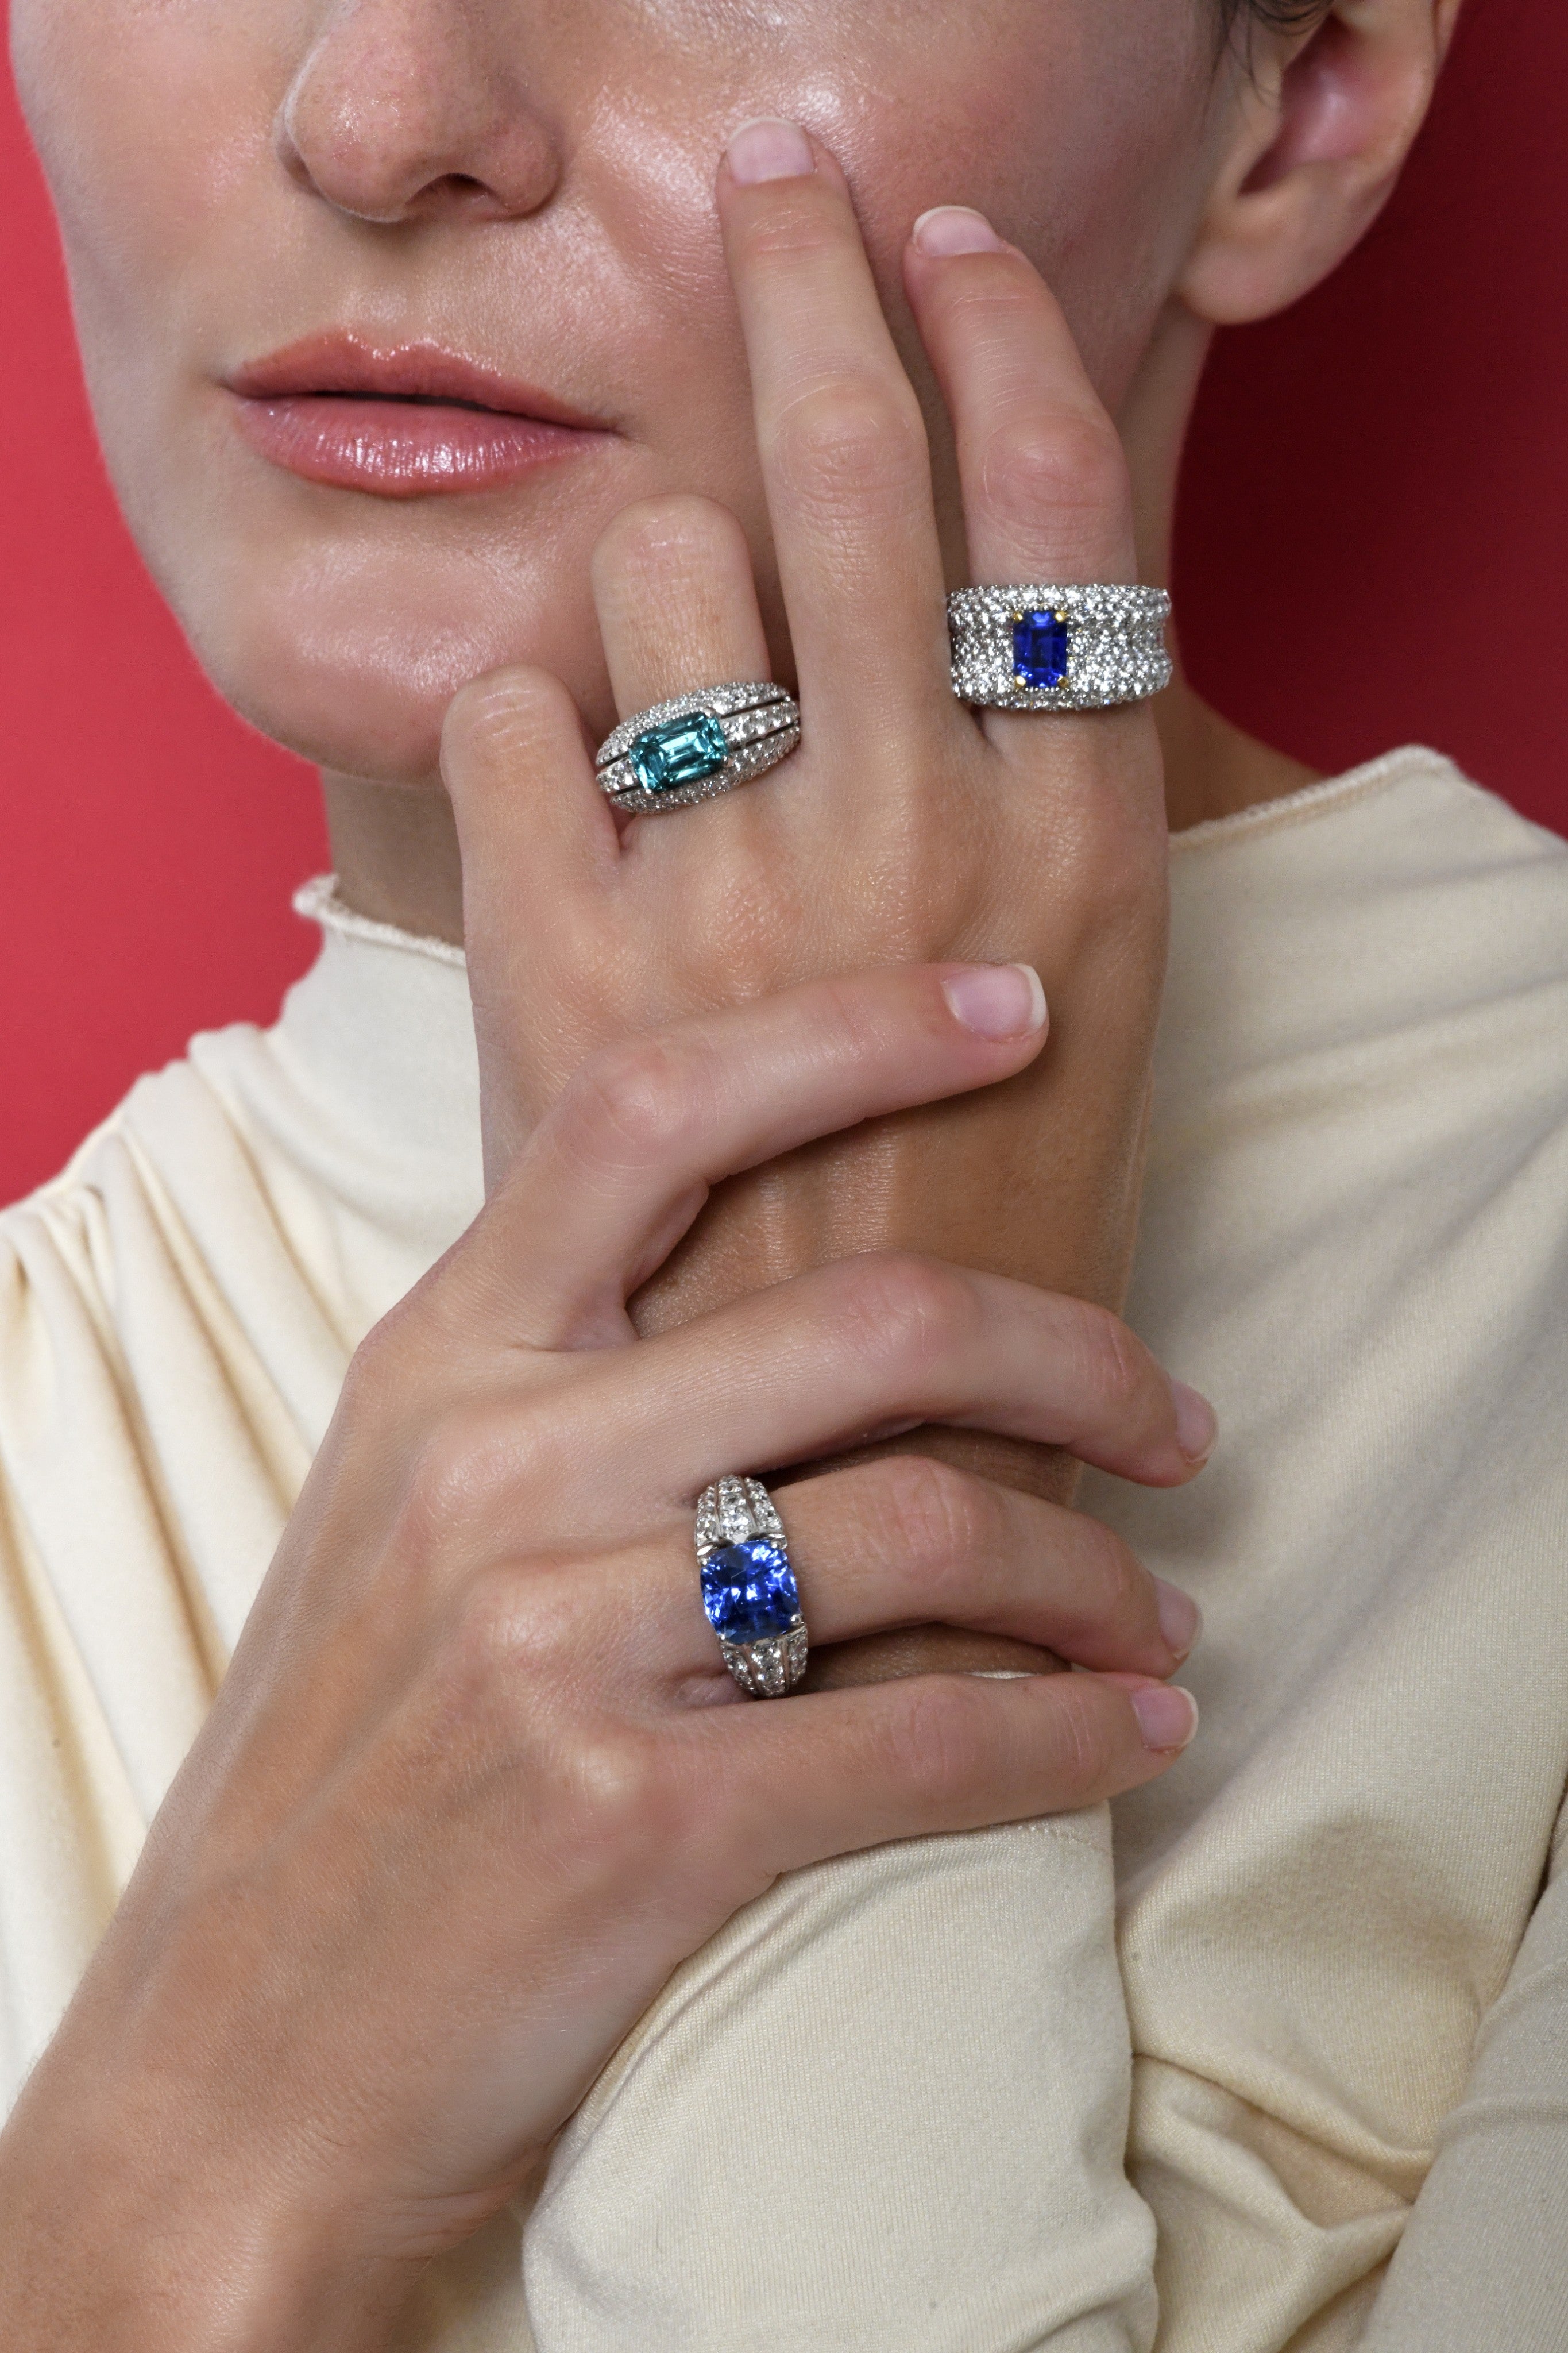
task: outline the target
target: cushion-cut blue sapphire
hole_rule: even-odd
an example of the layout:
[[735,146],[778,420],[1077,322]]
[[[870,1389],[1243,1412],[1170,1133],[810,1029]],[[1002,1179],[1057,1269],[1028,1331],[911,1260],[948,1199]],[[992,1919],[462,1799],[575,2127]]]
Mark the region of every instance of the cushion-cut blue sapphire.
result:
[[712,1551],[701,1567],[702,1601],[710,1624],[724,1642],[744,1645],[784,1634],[800,1612],[798,1590],[786,1550],[773,1539],[760,1536]]
[[699,782],[719,772],[725,765],[730,754],[722,727],[709,712],[700,712],[647,731],[633,741],[627,757],[637,784],[644,792],[656,794]]
[[1050,690],[1059,685],[1066,677],[1068,664],[1068,626],[1065,619],[1052,609],[1027,611],[1014,622],[1012,633],[1015,674],[1018,684],[1033,690]]

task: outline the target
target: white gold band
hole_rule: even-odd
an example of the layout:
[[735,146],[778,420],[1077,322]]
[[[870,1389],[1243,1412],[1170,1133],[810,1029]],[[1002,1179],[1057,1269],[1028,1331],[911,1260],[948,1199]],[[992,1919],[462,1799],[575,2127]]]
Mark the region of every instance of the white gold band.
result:
[[755,1699],[784,1696],[802,1679],[807,1664],[808,1640],[782,1522],[764,1485],[753,1477],[726,1477],[706,1489],[698,1502],[694,1535],[704,1610],[719,1640],[724,1662],[741,1689]]
[[1109,585],[1027,584],[975,587],[958,591],[947,599],[953,693],[972,705],[1018,711],[1080,711],[1110,707],[1148,698],[1169,685],[1173,670],[1163,636],[1172,602],[1163,589]]
[[797,748],[801,733],[799,707],[787,691],[771,681],[737,681],[679,697],[647,709],[620,723],[601,746],[596,758],[597,783],[617,807],[633,815],[682,807],[723,793],[764,773]]

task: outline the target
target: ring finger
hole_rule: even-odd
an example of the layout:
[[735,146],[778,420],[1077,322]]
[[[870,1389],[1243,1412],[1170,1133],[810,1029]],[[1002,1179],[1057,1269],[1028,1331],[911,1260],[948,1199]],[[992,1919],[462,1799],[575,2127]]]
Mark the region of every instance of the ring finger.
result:
[[[1094,1520],[920,1456],[901,1456],[792,1484],[782,1499],[790,1557],[814,1647],[904,1627],[939,1623],[1045,1647],[1089,1669],[1166,1677],[1177,1671],[1196,1640],[1199,1613],[1187,1596],[1152,1576],[1114,1533]],[[724,1672],[715,1640],[702,1614],[693,1547],[687,1533],[633,1549],[595,1568],[611,1622],[639,1627],[635,1672],[673,1682]]]
[[619,718],[624,720],[655,704],[702,688],[771,677],[769,656],[744,533],[734,517],[715,502],[695,495],[673,495],[637,502],[618,515],[601,536],[593,558],[593,586],[603,643]]

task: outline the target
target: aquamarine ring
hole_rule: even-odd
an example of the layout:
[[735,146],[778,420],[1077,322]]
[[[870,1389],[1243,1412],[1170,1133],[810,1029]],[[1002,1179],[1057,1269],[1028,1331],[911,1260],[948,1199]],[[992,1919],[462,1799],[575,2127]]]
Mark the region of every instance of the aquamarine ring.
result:
[[953,693],[968,704],[1015,711],[1070,712],[1106,708],[1142,700],[1162,691],[1171,681],[1172,666],[1163,638],[1172,601],[1163,589],[1104,584],[1031,584],[964,588],[947,598]]
[[722,794],[764,773],[797,748],[801,733],[800,709],[791,694],[770,681],[741,681],[696,691],[651,707],[621,723],[600,747],[596,763],[597,783],[617,807],[634,815],[677,808]]
[[706,1489],[697,1505],[695,1539],[703,1608],[719,1640],[724,1662],[742,1690],[755,1699],[783,1696],[800,1682],[807,1664],[808,1637],[782,1523],[765,1487],[754,1477],[727,1477]]

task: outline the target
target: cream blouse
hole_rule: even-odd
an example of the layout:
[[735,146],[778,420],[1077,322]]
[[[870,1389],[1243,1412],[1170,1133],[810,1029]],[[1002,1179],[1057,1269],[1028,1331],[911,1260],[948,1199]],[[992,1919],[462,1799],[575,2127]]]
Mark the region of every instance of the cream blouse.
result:
[[[1202,1601],[1207,1631],[1186,1676],[1204,1710],[1194,1749],[1163,1779],[1104,1811],[847,1857],[781,1883],[681,1970],[607,2068],[561,2142],[542,2193],[429,2272],[398,2342],[406,2353],[1446,2353],[1568,2341],[1568,1872],[1547,1890],[1568,1767],[1568,848],[1415,747],[1319,787],[1176,838],[1173,949],[1131,1321],[1165,1362],[1215,1399],[1223,1438],[1205,1476],[1175,1494],[1089,1479],[1082,1500]],[[272,1029],[228,1029],[138,1086],[57,1180],[0,1219],[0,2073],[8,2097],[53,2030],[212,1695],[329,1415],[352,1347],[474,1215],[480,1199],[477,1076],[461,955],[352,917],[312,885],[324,946]]]

